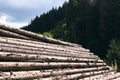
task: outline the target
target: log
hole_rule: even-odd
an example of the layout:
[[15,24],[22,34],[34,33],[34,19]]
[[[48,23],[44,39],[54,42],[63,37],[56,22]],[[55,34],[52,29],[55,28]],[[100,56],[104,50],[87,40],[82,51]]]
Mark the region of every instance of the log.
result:
[[30,38],[35,39],[39,41],[42,41],[52,43],[61,45],[72,46],[72,47],[75,46],[81,46],[77,44],[73,44],[71,43],[58,40],[46,37],[42,35],[38,34],[28,31],[27,31],[20,29],[16,29],[11,27],[7,27],[4,25],[0,25],[0,29],[2,29],[16,33],[22,35],[26,36]]
[[42,71],[26,71],[12,72],[14,71],[10,72],[2,72],[1,75],[2,76],[6,75],[4,76],[7,77],[10,79],[14,80],[19,79],[19,80],[22,79],[22,80],[25,79],[33,79],[44,78],[54,76],[52,77],[57,76],[61,76],[73,74],[80,73],[92,72],[97,71],[104,70],[108,70],[108,68],[106,67],[99,67],[99,69],[94,67],[92,68],[78,69],[71,69],[73,70],[69,69],[58,70],[54,71],[55,70],[49,71],[45,70],[44,72]]
[[4,30],[0,29],[0,35],[5,37],[9,37],[18,38],[30,40],[31,39],[25,36],[14,33]]
[[0,60],[4,61],[2,60],[9,61],[26,61],[41,62],[90,62],[103,63],[103,60],[97,59],[82,58],[76,58],[70,57],[66,57],[54,56],[42,55],[28,54],[19,53],[15,53],[11,52],[13,53],[9,52],[0,52]]
[[73,51],[71,52],[72,51],[67,52],[69,51],[63,51],[51,49],[47,49],[46,47],[46,49],[42,47],[41,48],[35,47],[26,46],[22,45],[18,45],[5,43],[0,42],[0,45],[4,47],[15,48],[29,50],[36,51],[45,52],[49,52],[59,54],[69,54],[78,55],[82,54],[80,55],[84,54],[91,55],[93,54],[84,53],[86,52],[81,52],[77,53]]
[[87,72],[83,73],[85,72],[81,73],[74,74],[68,75],[64,75],[52,77],[46,78],[39,78],[39,80],[77,80],[75,79],[79,80],[78,79],[82,80],[80,79],[86,80],[83,78],[89,77],[87,76],[91,77],[89,76],[99,75],[103,74],[105,71],[108,72],[110,71],[106,70],[101,70],[99,71],[93,71]]
[[[26,46],[11,45],[11,44],[0,43],[1,46],[1,49],[3,47],[7,49],[8,52],[8,48],[10,49],[11,47],[12,49],[14,48],[17,49],[18,51],[21,50],[23,52],[23,51],[32,51],[33,52],[33,51],[36,51],[34,53],[36,52],[37,53],[41,52],[42,53],[43,52],[43,53],[48,53],[48,54],[51,54],[51,53],[58,54],[59,55],[60,54],[60,55],[67,55],[68,54],[68,55],[71,55],[74,56],[74,55],[78,55],[78,56],[84,56],[84,57],[87,57],[87,56],[89,57],[90,56],[90,58],[95,56],[94,55],[88,55],[89,54],[67,53],[65,52],[65,53],[63,51],[60,52],[61,51],[57,52],[56,51],[55,52],[50,50],[42,49],[41,48],[32,48],[32,47],[26,47]],[[19,49],[19,50],[18,49]],[[21,49],[22,49],[22,50]]]
[[0,71],[14,71],[18,70],[16,71],[25,70],[37,70],[52,69],[57,69],[55,68],[59,69],[63,68],[61,69],[66,68],[84,68],[89,67],[87,68],[92,67],[97,67],[106,66],[106,63],[75,63],[61,62],[46,62],[42,63],[32,62],[0,62]]
[[12,38],[0,37],[0,42],[5,43],[13,44],[20,45],[28,46],[35,47],[40,47],[52,49],[64,51],[68,50],[69,51],[73,51],[78,53],[79,52],[88,52],[89,54],[89,51],[88,50],[81,47],[77,48],[79,49],[73,47],[63,46],[58,45],[60,46],[56,45],[54,45],[52,44],[39,42],[27,40],[18,39]]
[[0,45],[0,51],[1,51],[5,52],[3,51],[8,52],[16,52],[21,53],[34,54],[43,55],[56,56],[70,57],[81,58],[86,58],[95,59],[99,59],[98,56],[93,55],[81,54],[76,55],[72,54],[61,54],[63,53],[59,54],[47,52],[46,52],[42,51],[44,52],[30,50],[23,49],[19,49],[15,48],[4,47]]

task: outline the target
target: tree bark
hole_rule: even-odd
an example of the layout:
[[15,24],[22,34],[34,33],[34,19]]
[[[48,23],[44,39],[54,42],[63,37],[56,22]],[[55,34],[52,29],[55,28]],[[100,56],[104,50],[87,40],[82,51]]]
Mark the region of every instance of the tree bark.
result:
[[38,51],[43,52],[44,51],[45,52],[49,52],[59,54],[67,54],[80,55],[84,55],[82,54],[87,55],[91,55],[93,54],[89,54],[86,52],[79,52],[79,53],[72,51],[64,51],[52,49],[40,47],[33,47],[22,45],[18,45],[5,43],[0,42],[0,45],[4,47],[14,48],[21,49],[30,50],[34,51]]
[[2,76],[6,75],[6,77],[8,77],[13,80],[20,79],[33,79],[44,78],[52,76],[54,77],[55,76],[63,76],[64,78],[64,75],[68,75],[80,73],[83,75],[82,73],[88,73],[103,70],[101,71],[105,70],[109,70],[108,69],[107,67],[97,67],[99,68],[94,67],[92,68],[78,69],[71,69],[73,70],[69,69],[57,70],[56,72],[55,70],[49,71],[50,70],[46,71],[48,70],[42,71],[26,71],[12,72],[14,71],[10,72],[5,72],[1,73]]
[[75,46],[79,46],[77,47],[81,46],[77,44],[73,44],[71,43],[58,40],[46,37],[42,35],[38,34],[28,31],[27,31],[20,29],[16,29],[11,27],[7,27],[4,25],[0,25],[0,29],[2,29],[13,32],[17,34],[23,35],[28,37],[32,39],[35,39],[39,41],[44,41],[45,42],[57,44],[61,45],[72,46],[72,47]]
[[21,45],[35,47],[40,47],[52,49],[60,50],[65,51],[65,50],[77,52],[81,52],[91,54],[88,49],[85,49],[81,47],[77,48],[66,46],[65,46],[61,45],[63,46],[59,45],[51,44],[47,43],[39,42],[28,40],[18,39],[12,38],[0,37],[0,42],[2,42],[12,44]]
[[44,53],[50,55],[50,54],[53,55],[51,54],[60,55],[64,55],[62,56],[66,55],[73,56],[77,56],[86,57],[84,58],[88,57],[99,58],[97,56],[89,54],[84,54],[86,53],[83,54],[75,53],[60,51],[52,50],[41,48],[37,48],[24,46],[14,45],[4,43],[0,43],[1,49],[2,51],[6,51],[4,50],[8,51],[12,52],[10,51],[15,52],[13,51],[17,52],[15,51],[25,53],[25,51],[28,52],[32,53],[30,52],[35,53],[39,53],[37,54],[42,53],[40,54]]
[[0,35],[6,37],[10,37],[17,38],[30,40],[31,39],[27,37],[22,35],[11,32],[4,30],[0,29]]
[[92,62],[99,63],[103,63],[103,60],[98,59],[94,59],[82,58],[78,58],[68,57],[54,56],[43,55],[29,54],[18,53],[4,52],[0,52],[0,60],[4,61],[2,60],[9,61],[26,61],[41,62],[89,62],[87,63]]
[[82,80],[80,79],[87,80],[83,78],[99,75],[105,75],[102,73],[107,73],[111,71],[105,70],[101,70],[99,71],[95,71],[85,72],[73,74],[66,75],[62,76],[63,75],[59,76],[52,77],[46,78],[39,78],[39,80],[74,80],[79,79]]
[[97,67],[106,66],[106,64],[104,63],[74,63],[70,62],[72,63],[64,62],[46,62],[42,63],[34,62],[0,62],[0,70],[3,71],[14,71],[18,70],[16,71],[23,70],[37,70],[52,69],[56,69],[71,68],[80,68],[93,67]]
[[56,56],[69,57],[82,58],[86,58],[95,59],[99,59],[98,56],[93,55],[81,54],[76,55],[72,54],[61,54],[63,53],[59,54],[53,53],[42,51],[36,51],[23,49],[14,48],[4,47],[0,45],[1,47],[0,46],[0,51],[13,52],[23,53],[30,54],[34,54],[43,55]]

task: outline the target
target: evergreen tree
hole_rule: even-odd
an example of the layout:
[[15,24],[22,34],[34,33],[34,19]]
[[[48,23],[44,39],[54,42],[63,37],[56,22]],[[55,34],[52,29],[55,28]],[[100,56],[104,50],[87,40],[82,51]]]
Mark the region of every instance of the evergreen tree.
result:
[[23,27],[23,29],[29,30],[35,32],[48,35],[50,33],[53,37],[54,38],[77,43],[83,45],[83,47],[88,48],[102,58],[105,58],[107,51],[109,42],[113,39],[117,39],[120,40],[120,18],[120,0],[69,0],[69,2],[65,2],[62,7],[56,8],[54,8],[46,13],[45,13],[42,15],[38,16],[33,20],[31,22],[28,26]]

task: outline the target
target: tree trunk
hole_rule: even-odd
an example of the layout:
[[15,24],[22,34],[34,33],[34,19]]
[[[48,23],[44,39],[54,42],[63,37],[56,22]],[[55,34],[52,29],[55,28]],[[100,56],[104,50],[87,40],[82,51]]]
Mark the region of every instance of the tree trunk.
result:
[[56,45],[47,43],[39,42],[29,40],[17,39],[13,38],[9,38],[3,37],[5,38],[1,37],[0,38],[0,42],[9,43],[10,44],[23,45],[34,47],[40,47],[52,49],[62,50],[65,51],[65,50],[77,52],[85,52],[90,54],[89,50],[87,49],[85,49],[81,47],[75,48],[77,47],[72,47],[60,45]]
[[22,45],[18,45],[5,43],[0,42],[0,45],[4,47],[14,48],[21,49],[25,50],[23,49],[28,50],[36,51],[45,52],[49,52],[59,54],[66,54],[79,55],[90,55],[91,56],[93,54],[89,54],[86,52],[79,52],[79,53],[72,51],[64,51],[52,49],[47,48],[49,49],[41,47],[37,48],[39,47],[33,47]]
[[104,63],[74,63],[70,62],[72,63],[64,62],[46,62],[42,63],[34,62],[0,62],[0,70],[3,71],[14,71],[18,70],[16,71],[23,70],[37,70],[52,69],[56,69],[71,68],[80,68],[93,67],[97,67],[106,66],[106,64]]
[[89,73],[102,70],[102,71],[105,70],[105,71],[109,69],[106,67],[100,67],[96,68],[94,67],[92,68],[78,69],[71,69],[73,70],[69,69],[57,70],[56,72],[55,70],[49,71],[50,70],[46,71],[48,70],[42,71],[26,71],[12,72],[14,71],[10,72],[4,72],[0,74],[2,75],[6,75],[6,77],[8,77],[13,80],[20,79],[33,79],[44,78],[52,76],[61,76],[74,74],[79,73],[81,73],[81,75],[85,75],[82,73],[87,73],[85,72]]
[[22,35],[11,32],[4,30],[0,29],[0,35],[6,37],[4,36],[9,37],[17,38],[30,40],[31,39],[27,37]]
[[29,54],[18,53],[4,52],[0,52],[0,60],[4,61],[3,60],[7,61],[5,60],[10,61],[26,61],[41,62],[88,62],[89,63],[90,62],[103,63],[103,60],[97,59],[93,59],[83,58],[79,58],[67,57],[53,56],[43,55]]
[[[81,73],[72,74],[61,76],[63,75],[59,76],[52,77],[46,78],[39,78],[39,80],[74,80],[78,79],[83,80],[81,79],[85,80],[87,80],[83,78],[88,77],[89,77],[89,78],[93,76],[99,75],[103,75],[104,76],[103,72],[104,73],[108,73],[112,71],[105,70],[101,70],[99,71],[94,71],[84,72],[84,71]],[[89,79],[88,78],[88,80],[89,80]]]
[[73,44],[71,43],[58,40],[46,37],[42,35],[33,33],[34,32],[27,31],[20,29],[16,29],[11,27],[7,27],[4,25],[0,25],[0,29],[2,29],[13,32],[17,34],[23,35],[28,37],[32,39],[37,39],[35,40],[42,41],[52,43],[57,44],[69,46],[73,46],[71,47],[76,46],[81,46],[77,44]]
[[0,46],[0,51],[13,52],[23,53],[30,54],[34,54],[43,55],[56,56],[69,57],[82,58],[86,58],[90,59],[88,58],[93,59],[99,59],[98,56],[93,55],[81,54],[73,55],[75,54],[64,54],[60,53],[60,54],[53,53],[42,51],[36,51],[23,49],[13,48],[8,47],[4,47],[0,45],[1,47]]

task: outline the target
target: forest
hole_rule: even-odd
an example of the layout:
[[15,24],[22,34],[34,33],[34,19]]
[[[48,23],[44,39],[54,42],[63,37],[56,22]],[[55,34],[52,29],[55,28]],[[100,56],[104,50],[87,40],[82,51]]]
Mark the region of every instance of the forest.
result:
[[[120,24],[120,0],[69,0],[69,1],[64,3],[62,7],[57,8],[53,8],[49,11],[46,13],[44,13],[41,15],[36,16],[35,19],[31,20],[31,21],[28,26],[26,26],[22,27],[22,29],[34,32],[45,35],[46,36],[65,41],[79,44],[86,48],[90,49],[91,51],[103,59],[107,61],[109,65],[116,66],[120,67]],[[120,69],[117,70],[120,71]]]

